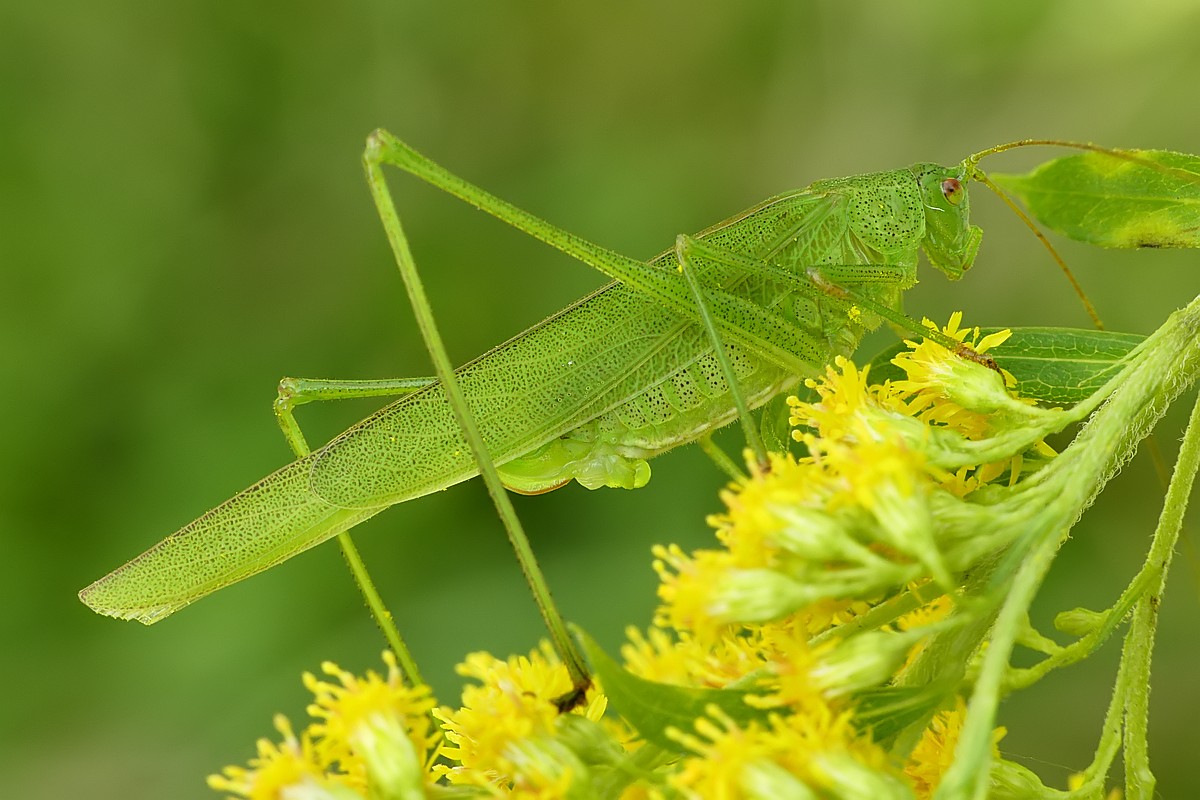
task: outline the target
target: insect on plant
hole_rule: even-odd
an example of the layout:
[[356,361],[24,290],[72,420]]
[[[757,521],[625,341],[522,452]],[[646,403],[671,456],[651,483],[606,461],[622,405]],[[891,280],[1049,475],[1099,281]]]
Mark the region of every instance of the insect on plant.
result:
[[[650,479],[649,458],[679,445],[700,440],[741,414],[750,446],[762,450],[746,413],[855,349],[865,333],[885,320],[902,329],[936,336],[901,313],[902,294],[916,282],[918,252],[952,280],[973,264],[983,233],[970,222],[968,182],[989,180],[976,166],[987,155],[1038,141],[1015,142],[978,153],[949,168],[925,163],[897,170],[826,180],[776,196],[693,236],[679,236],[674,247],[647,262],[625,257],[544,222],[448,172],[385,131],[371,134],[363,157],[368,181],[437,371],[437,379],[386,381],[283,381],[276,407],[279,423],[298,458],[205,514],[81,592],[82,601],[99,613],[152,624],[207,594],[287,560],[389,507],[482,474],[510,531],[519,527],[503,488],[537,494],[576,480],[586,487],[640,488]],[[460,368],[451,370],[381,170],[394,165],[607,274],[614,281]],[[292,414],[296,405],[315,400],[387,395],[399,398],[311,453]],[[559,649],[570,649],[560,620],[543,605]],[[519,558],[533,562],[522,535],[514,534]]]

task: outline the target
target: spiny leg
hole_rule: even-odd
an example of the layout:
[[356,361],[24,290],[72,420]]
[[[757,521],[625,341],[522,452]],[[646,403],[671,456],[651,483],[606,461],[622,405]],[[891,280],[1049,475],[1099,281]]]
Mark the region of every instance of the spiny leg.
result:
[[[429,384],[432,379],[425,378],[384,380],[350,381],[284,378],[280,382],[274,408],[277,419],[290,448],[298,459],[309,455],[311,451],[293,413],[295,407],[312,401],[377,396],[392,396],[413,391]],[[349,532],[344,530],[336,536],[348,566],[372,615],[397,659],[398,664],[410,686],[417,687],[425,684],[413,657],[397,628],[390,612],[386,608]]]
[[[560,709],[568,709],[582,700],[590,681],[583,659],[568,632],[565,622],[554,605],[547,584],[462,392],[443,344],[398,215],[382,172],[382,165],[398,161],[397,145],[404,151],[410,150],[385,132],[378,131],[369,136],[363,159],[369,186],[403,280],[418,324],[440,381],[492,499],[509,535],[510,541],[544,619],[557,652],[567,669],[573,684],[573,691],[559,700]],[[465,183],[450,175],[453,183]]]

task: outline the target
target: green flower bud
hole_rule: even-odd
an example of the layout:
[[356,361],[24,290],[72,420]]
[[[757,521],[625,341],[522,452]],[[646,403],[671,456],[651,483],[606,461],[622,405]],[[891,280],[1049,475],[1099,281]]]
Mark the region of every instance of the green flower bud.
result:
[[878,539],[915,558],[927,569],[937,583],[946,588],[954,585],[934,537],[936,530],[925,492],[918,488],[912,491],[906,491],[894,483],[881,482],[877,485],[872,510],[879,523]]
[[1075,637],[1083,637],[1096,631],[1103,623],[1105,619],[1105,614],[1083,608],[1077,608],[1061,612],[1055,616],[1053,623],[1056,630]]
[[376,797],[391,800],[422,800],[425,796],[423,788],[423,766],[402,722],[396,715],[379,713],[371,716],[356,728],[351,736],[351,744],[366,762],[369,780]]
[[1011,397],[1000,373],[965,358],[947,359],[942,366],[945,370],[942,391],[946,398],[965,409],[986,414],[1010,409],[1014,404],[1024,406]]
[[925,635],[919,629],[911,632],[899,633],[880,631],[861,633],[839,643],[809,674],[827,697],[838,697],[883,684],[892,678],[904,663],[910,649]]
[[844,561],[860,561],[870,553],[851,536],[844,526],[829,513],[815,509],[796,506],[774,505],[769,509],[784,525],[771,535],[771,539],[780,547],[799,557],[815,562]]
[[709,611],[712,617],[727,622],[763,622],[779,618],[801,607],[821,599],[825,594],[821,587],[800,582],[776,571],[768,569],[744,569],[729,571],[718,586]]
[[1028,769],[1011,761],[998,760],[991,766],[990,777],[990,790],[987,796],[993,800],[1029,800],[1033,798],[1057,796],[1059,793],[1044,786],[1038,776]]

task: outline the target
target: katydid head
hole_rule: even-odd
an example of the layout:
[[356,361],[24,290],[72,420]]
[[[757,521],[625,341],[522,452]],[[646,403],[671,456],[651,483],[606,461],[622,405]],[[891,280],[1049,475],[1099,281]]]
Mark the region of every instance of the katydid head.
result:
[[955,281],[972,265],[982,237],[982,229],[969,223],[969,202],[967,183],[971,175],[963,166],[948,168],[933,164],[915,164],[910,169],[917,181],[925,214],[925,232],[922,247],[930,263]]

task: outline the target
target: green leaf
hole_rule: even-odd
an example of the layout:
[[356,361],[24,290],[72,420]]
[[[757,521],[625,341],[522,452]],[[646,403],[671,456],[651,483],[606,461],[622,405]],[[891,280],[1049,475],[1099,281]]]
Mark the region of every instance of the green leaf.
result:
[[1122,150],[1137,161],[1094,152],[1058,159],[1045,163],[1026,175],[990,175],[997,184],[1019,197],[1031,213],[1042,224],[1073,239],[1106,247],[1123,248],[1200,247],[1200,157],[1161,150]]
[[[1085,399],[1102,386],[1122,367],[1124,357],[1145,338],[1139,335],[1085,329],[1030,327],[1012,329],[1012,335],[1006,342],[988,351],[1001,367],[1011,372],[1018,382],[1017,389],[1021,395],[1051,404],[1074,404]],[[894,356],[908,348],[901,342],[876,355],[871,362],[871,378],[876,381],[905,378],[903,371],[890,362]],[[984,336],[999,329],[982,329]]]
[[766,725],[769,712],[746,705],[745,699],[752,692],[729,689],[709,689],[682,687],[650,681],[637,676],[622,668],[606,654],[588,634],[573,625],[571,629],[582,647],[593,671],[614,708],[644,739],[672,752],[690,754],[688,750],[667,735],[668,727],[685,732],[694,732],[694,721],[707,715],[707,708],[713,704],[743,727],[754,720]]

